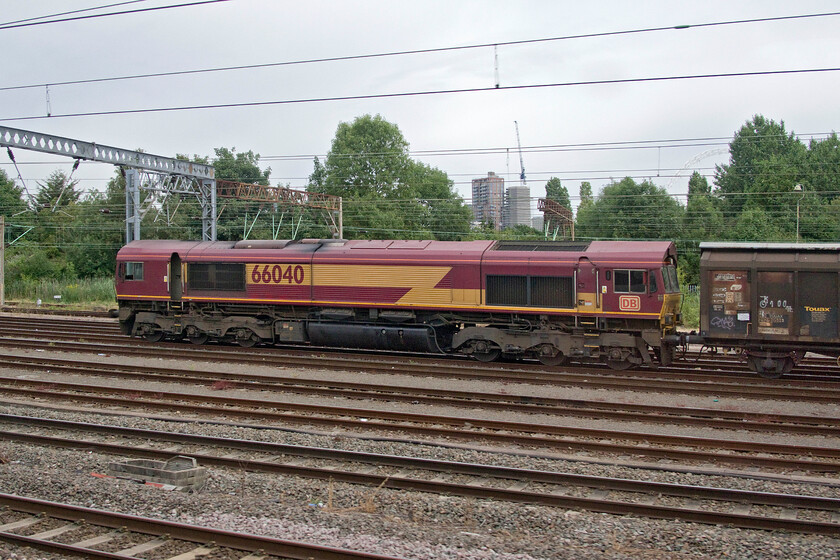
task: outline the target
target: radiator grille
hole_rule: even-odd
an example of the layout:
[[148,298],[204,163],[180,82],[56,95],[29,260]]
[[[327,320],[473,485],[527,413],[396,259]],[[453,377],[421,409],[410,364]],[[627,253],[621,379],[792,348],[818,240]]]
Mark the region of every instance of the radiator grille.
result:
[[506,276],[488,275],[486,286],[486,299],[488,305],[528,306],[527,280],[527,276]]
[[530,305],[538,307],[548,307],[569,308],[573,307],[574,300],[573,285],[573,279],[570,277],[530,277],[530,294],[531,298]]
[[505,251],[550,251],[573,252],[585,252],[589,246],[589,242],[557,241],[498,241],[492,250]]
[[232,264],[212,263],[188,263],[188,286],[191,290],[206,291],[245,291],[245,265],[236,263]]
[[573,278],[569,277],[514,276],[488,275],[486,279],[486,297],[487,305],[530,307],[570,308],[574,307],[574,291]]

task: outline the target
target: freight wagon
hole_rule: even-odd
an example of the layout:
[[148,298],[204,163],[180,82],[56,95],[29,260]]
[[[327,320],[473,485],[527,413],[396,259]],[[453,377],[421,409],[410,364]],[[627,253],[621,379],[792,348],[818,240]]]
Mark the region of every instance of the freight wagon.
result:
[[751,369],[766,377],[778,377],[787,372],[808,352],[840,357],[840,334],[838,328],[840,244],[718,243],[701,243],[701,293],[700,340],[703,344],[737,348],[743,351]]

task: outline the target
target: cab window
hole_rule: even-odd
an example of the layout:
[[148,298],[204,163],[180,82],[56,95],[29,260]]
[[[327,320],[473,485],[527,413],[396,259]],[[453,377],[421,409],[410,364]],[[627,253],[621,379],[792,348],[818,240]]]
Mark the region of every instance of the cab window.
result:
[[137,280],[143,280],[143,262],[125,262],[125,269],[124,280],[128,281]]
[[649,288],[648,293],[652,294],[658,292],[657,277],[656,272],[652,269],[649,273]]
[[645,271],[641,270],[623,270],[617,269],[613,271],[614,285],[614,293],[646,293],[645,276]]
[[666,266],[661,269],[665,286],[665,291],[668,293],[676,293],[680,291],[678,278],[676,268],[673,266]]

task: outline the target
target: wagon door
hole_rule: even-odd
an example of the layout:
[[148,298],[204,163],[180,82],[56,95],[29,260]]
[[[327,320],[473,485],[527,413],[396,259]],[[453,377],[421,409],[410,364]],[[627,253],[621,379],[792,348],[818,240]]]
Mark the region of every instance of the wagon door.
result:
[[834,272],[799,272],[799,336],[804,337],[813,337],[814,339],[835,341],[838,337],[838,275]]
[[734,337],[741,337],[748,334],[749,327],[751,323],[750,294],[750,285],[749,272],[745,270],[709,270],[708,275],[708,307],[702,311],[701,324],[701,330],[711,336]]

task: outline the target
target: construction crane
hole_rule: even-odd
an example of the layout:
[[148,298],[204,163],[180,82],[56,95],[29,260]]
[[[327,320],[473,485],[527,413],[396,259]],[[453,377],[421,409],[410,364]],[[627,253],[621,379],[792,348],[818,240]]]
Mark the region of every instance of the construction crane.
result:
[[520,178],[522,182],[522,186],[526,184],[526,178],[523,158],[519,131],[518,122],[514,121],[516,130],[517,144],[519,152],[519,156],[521,169]]

